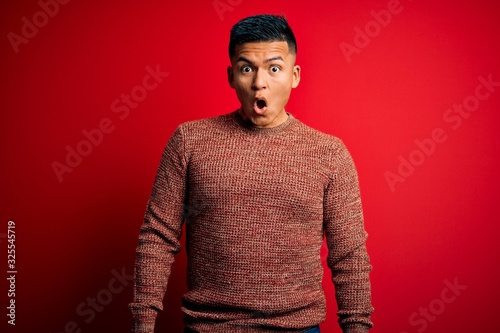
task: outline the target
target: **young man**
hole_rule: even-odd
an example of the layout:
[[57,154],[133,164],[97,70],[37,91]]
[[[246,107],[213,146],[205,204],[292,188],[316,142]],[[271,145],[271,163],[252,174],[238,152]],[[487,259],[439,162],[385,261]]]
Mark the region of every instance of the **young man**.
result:
[[134,333],[153,333],[157,312],[162,310],[162,303],[174,255],[181,250],[180,242],[182,223],[186,220],[187,277],[188,291],[183,297],[186,332],[319,332],[319,325],[326,317],[325,296],[322,287],[323,270],[319,251],[325,235],[329,251],[327,262],[332,272],[338,306],[339,323],[344,333],[367,332],[372,325],[369,317],[372,312],[369,273],[371,269],[365,245],[366,238],[356,170],[350,155],[340,140],[306,126],[284,110],[291,92],[300,82],[300,67],[295,64],[297,48],[294,34],[283,16],[259,15],[240,20],[231,30],[229,49],[231,65],[227,70],[229,85],[235,90],[241,105],[237,111],[216,117],[181,124],[171,137],[163,153],[139,237],[135,276],[134,300],[130,305],[134,318]]

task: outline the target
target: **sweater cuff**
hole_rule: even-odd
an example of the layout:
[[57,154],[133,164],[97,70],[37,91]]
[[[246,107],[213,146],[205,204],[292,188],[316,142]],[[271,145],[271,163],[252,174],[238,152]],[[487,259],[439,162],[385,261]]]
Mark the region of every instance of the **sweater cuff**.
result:
[[149,308],[144,308],[140,309],[132,309],[133,315],[133,324],[132,333],[154,333],[156,318],[158,313],[156,310]]
[[352,324],[347,324],[343,326],[343,333],[368,333],[370,327],[367,326],[362,324],[356,323],[350,323]]

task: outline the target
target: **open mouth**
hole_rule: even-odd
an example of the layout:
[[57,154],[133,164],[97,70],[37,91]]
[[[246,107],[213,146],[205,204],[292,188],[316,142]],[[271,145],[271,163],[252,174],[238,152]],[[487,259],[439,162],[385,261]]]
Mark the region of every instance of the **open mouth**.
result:
[[266,112],[267,108],[267,101],[263,98],[256,98],[254,102],[254,111],[259,114],[263,114]]
[[264,109],[267,105],[266,101],[262,99],[258,99],[256,102],[256,104],[257,108],[262,109]]

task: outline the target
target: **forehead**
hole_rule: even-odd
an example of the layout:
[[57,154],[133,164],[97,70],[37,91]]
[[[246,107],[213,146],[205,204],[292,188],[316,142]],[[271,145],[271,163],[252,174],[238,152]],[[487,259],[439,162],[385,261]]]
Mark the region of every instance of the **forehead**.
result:
[[284,59],[290,54],[287,42],[285,41],[274,41],[270,42],[252,42],[236,45],[235,50],[235,54],[234,59],[239,59],[237,58],[241,56],[250,57],[256,57],[254,58],[264,57],[272,55],[276,56],[279,55]]

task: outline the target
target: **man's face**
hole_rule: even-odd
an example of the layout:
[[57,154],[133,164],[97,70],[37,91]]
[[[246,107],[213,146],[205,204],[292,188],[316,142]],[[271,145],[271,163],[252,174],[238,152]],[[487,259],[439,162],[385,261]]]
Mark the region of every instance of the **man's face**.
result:
[[300,67],[295,64],[295,55],[289,52],[288,44],[284,41],[276,41],[272,42],[253,42],[236,45],[235,54],[231,60],[231,65],[228,69],[228,80],[231,87],[235,89],[238,98],[241,104],[240,114],[244,120],[252,122],[256,127],[267,128],[278,126],[285,121],[288,117],[284,109],[291,93],[291,89],[298,86],[300,79]]

